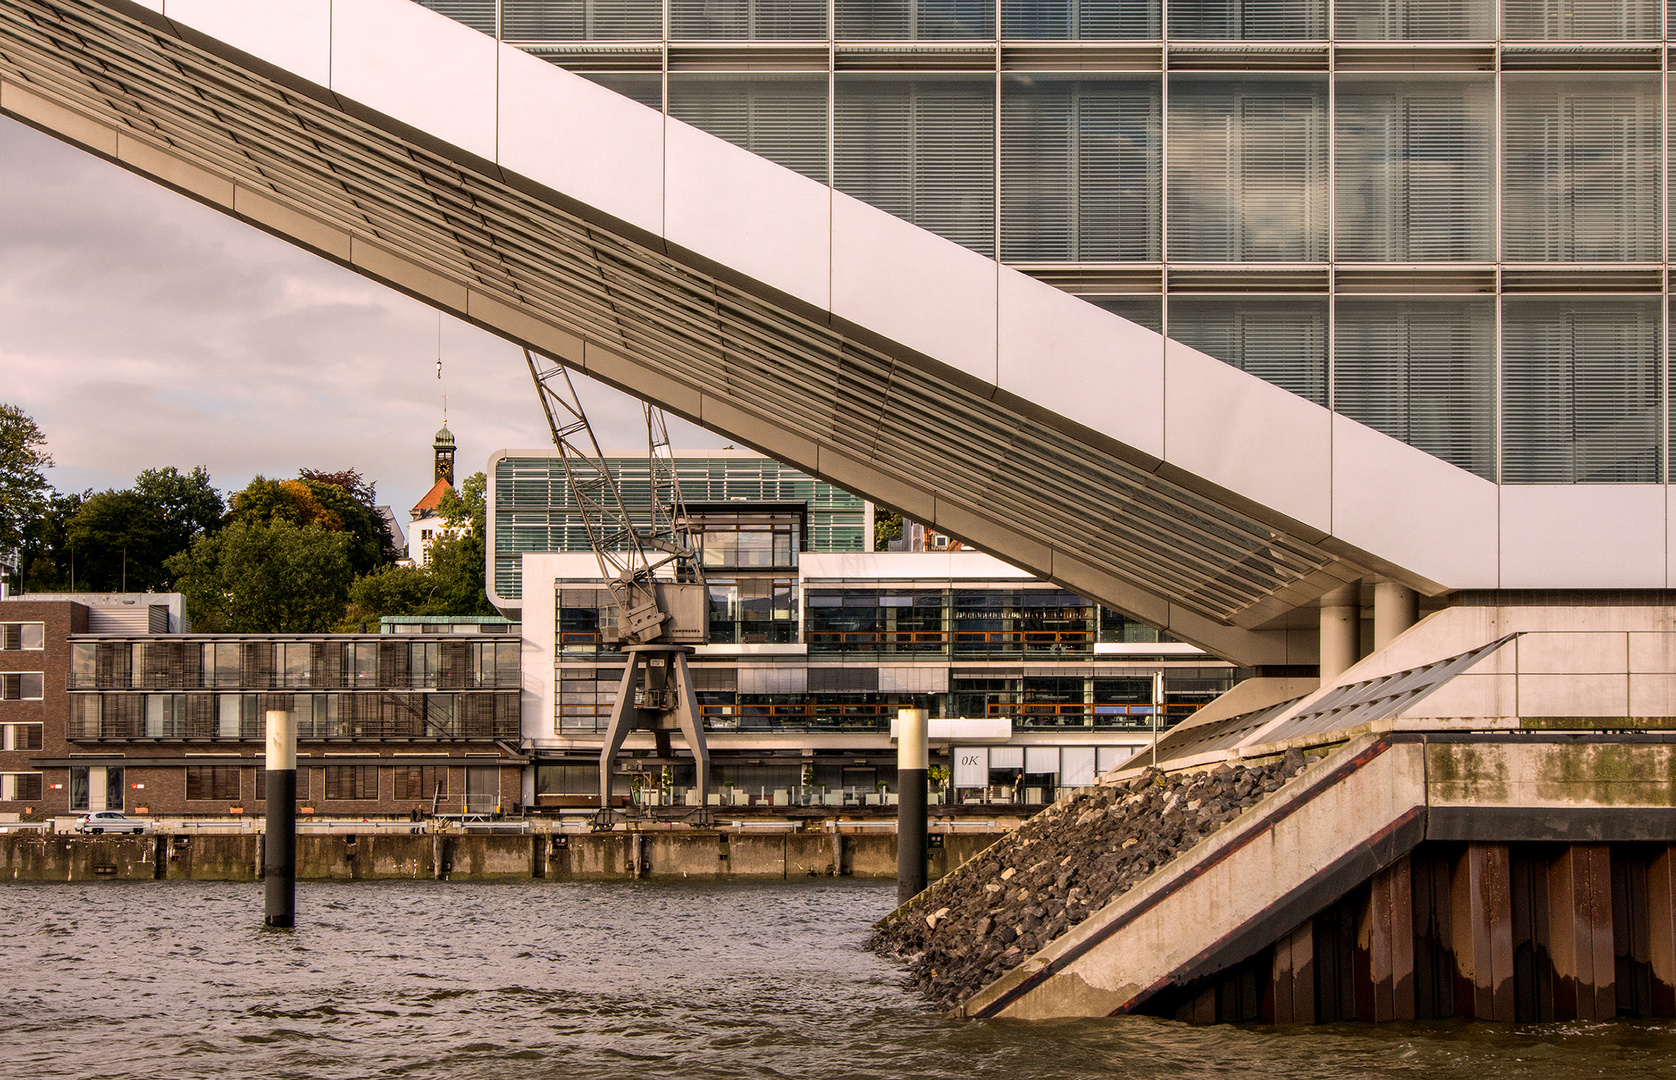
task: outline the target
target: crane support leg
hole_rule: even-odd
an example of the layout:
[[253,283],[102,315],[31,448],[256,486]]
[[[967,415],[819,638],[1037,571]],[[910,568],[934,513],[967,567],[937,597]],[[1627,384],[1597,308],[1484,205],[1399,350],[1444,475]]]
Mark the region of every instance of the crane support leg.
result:
[[695,690],[687,658],[692,648],[684,646],[641,645],[627,647],[624,673],[610,719],[600,757],[600,809],[595,819],[595,829],[610,829],[616,820],[610,804],[615,762],[629,733],[646,728],[654,733],[662,754],[672,731],[681,732],[695,761],[698,822],[704,825],[709,819],[710,761]]

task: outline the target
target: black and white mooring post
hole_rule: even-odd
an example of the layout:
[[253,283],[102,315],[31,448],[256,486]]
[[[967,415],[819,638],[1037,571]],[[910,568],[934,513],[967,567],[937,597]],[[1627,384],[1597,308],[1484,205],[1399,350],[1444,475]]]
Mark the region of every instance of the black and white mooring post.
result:
[[296,780],[296,728],[294,715],[291,711],[271,710],[266,713],[266,815],[266,829],[264,867],[265,895],[264,925],[271,927],[293,927],[295,922]]
[[897,837],[898,859],[898,904],[905,903],[924,890],[927,884],[928,712],[924,709],[899,709],[897,726],[898,760],[898,811]]

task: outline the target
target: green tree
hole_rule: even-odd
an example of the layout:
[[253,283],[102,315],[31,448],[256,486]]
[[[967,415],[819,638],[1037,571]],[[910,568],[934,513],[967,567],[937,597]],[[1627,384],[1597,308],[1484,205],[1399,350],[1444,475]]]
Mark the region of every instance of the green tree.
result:
[[354,574],[348,554],[349,536],[313,525],[299,526],[281,518],[266,522],[250,519],[236,520],[216,533],[198,536],[188,551],[173,556],[167,564],[186,600],[190,616],[199,631],[251,633],[323,633],[342,618]]
[[382,568],[357,579],[350,588],[348,609],[336,629],[340,632],[359,632],[375,629],[381,616],[430,614],[430,604],[435,595],[436,583],[429,567],[395,565]]
[[165,585],[169,579],[162,563],[176,550],[169,543],[169,529],[159,508],[132,490],[109,490],[87,497],[67,524],[67,540],[75,555],[77,584],[85,588],[101,590],[145,591]]
[[186,549],[197,535],[213,531],[220,526],[225,509],[221,494],[212,486],[209,474],[203,466],[197,466],[184,475],[174,466],[157,469],[146,469],[137,476],[132,490],[158,510],[164,526],[169,554]]
[[88,491],[80,494],[51,493],[40,514],[29,528],[22,548],[19,562],[24,590],[38,592],[71,590],[80,585],[75,572],[76,568],[68,537],[69,522],[92,492]]
[[901,515],[876,506],[874,529],[873,550],[878,551],[888,550],[889,544],[893,541],[901,538],[903,526]]
[[432,541],[428,568],[436,584],[436,590],[432,598],[430,614],[459,616],[492,615],[498,613],[487,599],[485,571],[485,544],[481,533],[475,531],[458,535],[444,536]]
[[468,523],[472,532],[479,536],[486,536],[486,497],[487,485],[485,472],[479,471],[468,476],[462,483],[457,491],[451,488],[444,492],[437,505],[437,512],[447,526],[455,528]]
[[50,487],[43,472],[55,463],[45,451],[46,438],[32,417],[16,406],[0,403],[0,556],[9,556],[22,547],[34,522],[38,519],[47,503]]
[[[346,535],[348,556],[357,574],[365,574],[393,560],[388,529],[377,510],[364,505],[354,492],[338,483],[315,479],[307,471],[297,479],[280,481],[258,476],[231,499],[231,520],[245,520],[263,523],[286,521],[299,526],[315,526]],[[353,484],[359,484],[358,474],[352,470],[345,474],[311,474],[355,478]],[[371,487],[359,485],[364,495]]]

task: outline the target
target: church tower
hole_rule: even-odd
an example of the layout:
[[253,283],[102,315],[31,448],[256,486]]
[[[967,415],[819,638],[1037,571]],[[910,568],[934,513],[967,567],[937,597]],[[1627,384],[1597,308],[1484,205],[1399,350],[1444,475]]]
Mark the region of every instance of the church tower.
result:
[[454,483],[454,470],[455,438],[447,428],[444,420],[444,426],[437,432],[433,443],[434,459],[434,474],[433,481],[439,480],[447,482],[451,487]]

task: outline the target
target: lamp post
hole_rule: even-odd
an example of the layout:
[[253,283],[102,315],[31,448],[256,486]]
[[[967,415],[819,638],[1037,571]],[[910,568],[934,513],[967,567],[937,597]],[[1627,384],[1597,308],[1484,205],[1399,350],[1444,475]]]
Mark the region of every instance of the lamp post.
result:
[[293,927],[295,918],[296,782],[296,717],[291,711],[271,710],[266,713],[266,757],[265,761],[266,823],[264,866],[265,899],[264,924],[270,927]]

